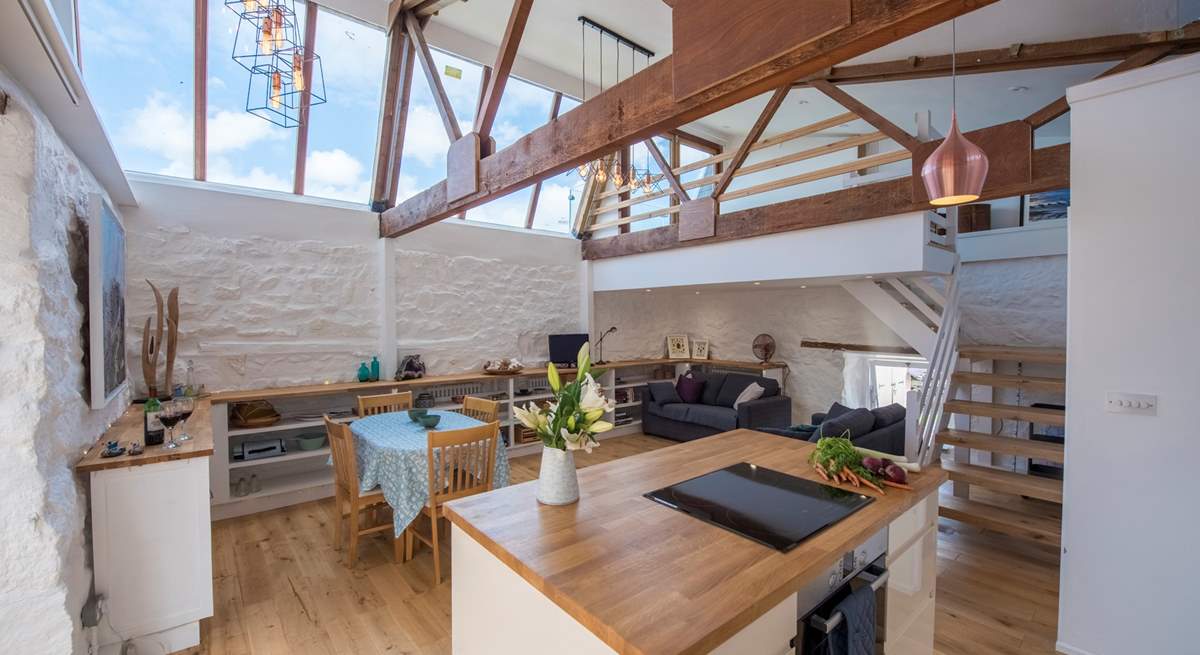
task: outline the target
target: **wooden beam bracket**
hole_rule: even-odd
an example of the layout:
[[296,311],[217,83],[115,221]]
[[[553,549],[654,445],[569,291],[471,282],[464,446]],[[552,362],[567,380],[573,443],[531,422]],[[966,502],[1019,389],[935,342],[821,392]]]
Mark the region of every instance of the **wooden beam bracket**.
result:
[[728,163],[722,175],[713,188],[711,195],[714,199],[722,195],[726,190],[741,167],[777,111],[791,90],[790,84],[775,90],[757,119]]
[[715,234],[716,218],[718,211],[718,203],[716,198],[709,196],[683,201],[680,207],[678,235],[680,241],[685,241],[711,237]]
[[814,80],[809,84],[822,93],[858,116],[910,152],[914,152],[921,142],[905,130],[899,127],[827,80]]
[[495,65],[481,97],[480,107],[475,116],[474,131],[486,140],[490,137],[490,133],[495,121],[501,100],[531,9],[533,0],[514,0],[506,30],[498,49]]
[[662,175],[668,182],[674,194],[685,201],[690,199],[690,196],[679,180],[678,176],[674,173],[671,166],[666,160],[652,138],[644,140],[645,146],[656,163],[659,167]]
[[478,192],[479,184],[481,136],[474,131],[463,136],[453,143],[448,151],[447,158],[446,195],[448,201],[453,202],[467,196]]

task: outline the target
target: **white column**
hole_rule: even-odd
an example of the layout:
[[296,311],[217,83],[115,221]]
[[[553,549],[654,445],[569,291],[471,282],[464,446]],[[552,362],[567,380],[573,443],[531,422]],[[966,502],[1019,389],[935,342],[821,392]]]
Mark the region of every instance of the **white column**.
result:
[[378,348],[381,365],[381,377],[392,378],[398,365],[397,350],[396,314],[395,310],[396,288],[395,239],[384,238],[379,240],[378,250],[379,296],[380,327]]
[[579,329],[588,334],[593,338],[597,338],[594,313],[594,281],[592,261],[583,260],[580,264],[580,316]]

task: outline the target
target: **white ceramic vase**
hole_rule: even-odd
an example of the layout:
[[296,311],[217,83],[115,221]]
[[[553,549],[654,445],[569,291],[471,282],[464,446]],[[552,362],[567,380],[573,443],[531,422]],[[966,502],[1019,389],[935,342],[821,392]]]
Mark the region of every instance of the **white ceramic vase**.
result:
[[549,447],[543,447],[538,483],[537,500],[544,505],[567,505],[579,501],[579,489],[573,452]]

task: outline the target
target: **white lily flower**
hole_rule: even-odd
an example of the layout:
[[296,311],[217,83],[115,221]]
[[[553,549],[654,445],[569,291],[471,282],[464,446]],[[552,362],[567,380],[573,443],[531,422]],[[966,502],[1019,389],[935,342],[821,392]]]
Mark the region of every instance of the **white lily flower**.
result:
[[526,427],[534,430],[538,429],[540,422],[540,412],[531,402],[526,408],[522,408],[514,404],[513,409],[514,413],[519,421]]
[[598,409],[602,409],[606,412],[612,411],[615,407],[615,403],[605,398],[602,392],[601,386],[588,374],[582,383],[579,407],[584,413]]

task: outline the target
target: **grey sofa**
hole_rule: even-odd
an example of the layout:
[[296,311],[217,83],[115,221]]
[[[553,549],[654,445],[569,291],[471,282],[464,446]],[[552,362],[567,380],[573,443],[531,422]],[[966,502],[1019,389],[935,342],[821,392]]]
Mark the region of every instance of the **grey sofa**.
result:
[[[735,373],[705,373],[693,371],[692,376],[705,382],[700,403],[683,403],[672,380],[650,382],[642,396],[642,428],[644,433],[680,441],[688,441],[740,428],[759,429],[769,427],[782,428],[791,424],[791,399],[781,394],[778,382],[761,376]],[[735,410],[734,401],[753,382],[765,388],[763,397],[755,400],[743,402]]]
[[890,405],[874,409],[852,409],[835,402],[828,412],[812,414],[812,426],[799,426],[782,429],[765,429],[770,433],[814,442],[821,437],[839,437],[848,433],[853,444],[859,447],[903,456],[905,444],[905,408],[897,404]]

